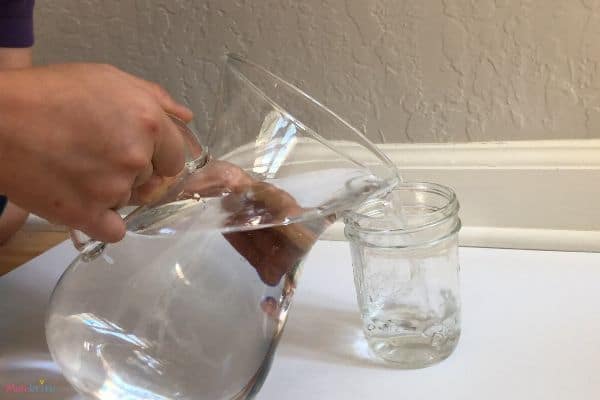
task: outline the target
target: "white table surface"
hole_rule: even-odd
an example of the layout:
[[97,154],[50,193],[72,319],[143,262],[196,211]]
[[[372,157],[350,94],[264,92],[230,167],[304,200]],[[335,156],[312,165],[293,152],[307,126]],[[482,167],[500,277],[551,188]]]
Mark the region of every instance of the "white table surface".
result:
[[[353,285],[352,270],[347,242],[319,242],[307,260],[285,332],[268,378],[257,400],[330,399],[478,399],[541,399],[600,399],[600,254],[483,249],[461,248],[461,283],[463,311],[461,340],[455,353],[441,364],[421,370],[406,371],[386,367],[370,356],[361,332]],[[46,299],[53,283],[74,253],[69,243],[64,243],[0,279],[0,290],[7,290],[18,298],[27,289],[37,291],[38,299],[29,298],[29,303]],[[11,324],[18,323],[18,315],[12,314]],[[5,303],[0,310],[7,310]]]
[[369,358],[365,341],[362,336],[355,298],[349,251],[345,242],[323,242],[316,247],[307,261],[283,338],[271,371],[258,398],[271,400],[292,399],[461,399],[529,399],[600,399],[600,254],[501,250],[467,248],[461,249],[461,282],[463,313],[463,333],[455,353],[443,363],[426,369],[409,371],[386,368]]

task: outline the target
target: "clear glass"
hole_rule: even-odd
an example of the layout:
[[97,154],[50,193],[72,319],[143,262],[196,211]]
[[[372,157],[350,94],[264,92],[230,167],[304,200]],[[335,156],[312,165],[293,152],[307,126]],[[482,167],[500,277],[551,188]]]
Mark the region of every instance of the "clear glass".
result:
[[459,206],[455,194],[450,188],[430,183],[402,183],[384,198],[369,200],[356,211],[347,214],[346,219],[345,233],[350,243],[357,297],[362,317],[364,332],[371,350],[378,356],[402,368],[421,368],[438,362],[448,357],[456,347],[460,334],[460,316],[458,234],[461,224],[458,215]]
[[163,181],[140,195],[141,206],[126,217],[128,232],[120,243],[109,245],[95,241],[78,243],[83,251],[62,276],[53,293],[46,323],[46,335],[50,352],[68,381],[80,392],[95,399],[245,399],[253,397],[263,384],[284,325],[302,262],[323,230],[342,212],[389,191],[398,180],[396,169],[365,137],[332,112],[296,88],[257,65],[229,55],[224,65],[219,98],[210,132],[193,136],[189,127],[180,126],[183,135],[193,138],[186,166],[179,176]]

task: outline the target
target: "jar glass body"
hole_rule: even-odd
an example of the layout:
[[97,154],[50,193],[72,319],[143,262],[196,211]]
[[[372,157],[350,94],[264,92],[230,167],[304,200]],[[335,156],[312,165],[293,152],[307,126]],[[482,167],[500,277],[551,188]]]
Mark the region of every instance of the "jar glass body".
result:
[[460,297],[459,282],[458,233],[460,226],[456,196],[449,188],[429,183],[399,184],[396,189],[385,198],[372,200],[366,203],[356,212],[347,215],[345,233],[350,242],[357,298],[361,313],[365,335],[372,351],[378,356],[400,367],[409,368],[425,367],[447,358],[456,347],[460,334]]

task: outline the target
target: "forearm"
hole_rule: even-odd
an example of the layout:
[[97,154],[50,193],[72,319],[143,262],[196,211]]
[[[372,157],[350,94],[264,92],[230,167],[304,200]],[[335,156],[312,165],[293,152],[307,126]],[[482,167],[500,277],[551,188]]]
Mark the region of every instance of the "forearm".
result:
[[[31,109],[32,104],[27,104],[27,100],[34,88],[24,78],[30,75],[25,68],[29,67],[31,62],[31,49],[4,48],[0,48],[0,164],[3,170],[7,168],[6,163],[7,153],[12,150],[10,144],[18,138],[20,128],[27,119],[22,119],[28,115],[22,111],[27,109]],[[4,192],[2,186],[0,186],[0,193]],[[0,175],[0,185],[2,185],[2,178]]]
[[7,195],[10,199],[13,195],[12,191],[19,186],[19,179],[14,172],[25,167],[24,160],[32,160],[27,155],[36,149],[36,144],[39,140],[40,125],[32,117],[40,108],[41,101],[35,101],[36,87],[40,85],[35,80],[35,73],[33,68],[29,69],[0,69],[0,193]]
[[0,69],[25,68],[32,66],[32,48],[0,48]]
[[[33,26],[33,10],[35,0],[0,0],[0,57],[0,169],[11,174],[10,168],[17,167],[7,154],[13,149],[8,144],[12,142],[10,135],[20,135],[23,125],[15,125],[15,120],[11,120],[14,110],[7,106],[6,100],[10,103],[15,101],[14,97],[18,90],[28,90],[24,88],[19,89],[15,84],[8,85],[8,78],[3,80],[2,76],[6,76],[8,70],[32,67],[32,52],[31,47],[34,41]],[[10,201],[0,216],[0,244],[7,240],[24,222],[27,217],[28,213],[11,202]],[[9,188],[6,184],[7,180],[0,177],[0,190],[0,194],[8,194]]]

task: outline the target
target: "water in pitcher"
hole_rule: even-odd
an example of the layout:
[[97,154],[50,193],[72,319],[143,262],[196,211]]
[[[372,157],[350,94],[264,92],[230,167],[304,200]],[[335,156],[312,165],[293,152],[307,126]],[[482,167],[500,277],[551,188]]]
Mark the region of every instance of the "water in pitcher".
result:
[[[80,391],[99,399],[249,399],[260,387],[269,368],[273,353],[285,323],[288,307],[302,262],[322,231],[335,219],[333,215],[306,212],[295,222],[300,199],[306,206],[312,199],[303,198],[301,193],[316,178],[309,174],[276,181],[262,182],[257,187],[211,200],[204,186],[205,201],[183,198],[167,205],[155,223],[140,224],[138,232],[129,232],[123,242],[108,246],[95,260],[74,265],[57,286],[47,322],[47,337],[53,355],[68,380]],[[321,182],[345,180],[339,199],[371,192],[378,181],[359,171],[319,171]],[[180,208],[176,222],[165,223],[170,217],[168,209]],[[319,203],[319,189],[313,186],[312,200]],[[324,195],[330,195],[332,186],[319,186]]]
[[[230,399],[252,390],[261,384],[272,355],[271,350],[279,336],[285,320],[288,303],[295,287],[295,276],[309,247],[301,248],[288,239],[284,230],[308,231],[315,235],[325,222],[316,220],[304,223],[239,232],[199,231],[190,236],[194,249],[183,254],[170,246],[184,246],[167,237],[157,238],[131,234],[127,239],[128,248],[138,245],[147,250],[136,258],[136,263],[144,262],[145,268],[135,269],[121,263],[113,274],[112,296],[106,298],[98,288],[96,279],[106,267],[111,269],[110,258],[121,257],[119,245],[107,248],[101,265],[86,265],[87,273],[70,274],[62,284],[86,293],[85,304],[76,305],[67,313],[53,312],[48,322],[47,337],[53,344],[53,354],[71,383],[98,398],[161,399],[181,398],[198,399]],[[89,307],[90,302],[98,302],[97,307]],[[76,308],[89,311],[79,313]],[[152,246],[144,245],[151,240]]]

